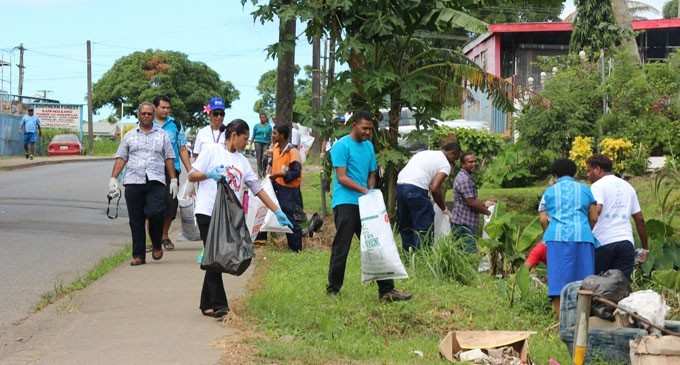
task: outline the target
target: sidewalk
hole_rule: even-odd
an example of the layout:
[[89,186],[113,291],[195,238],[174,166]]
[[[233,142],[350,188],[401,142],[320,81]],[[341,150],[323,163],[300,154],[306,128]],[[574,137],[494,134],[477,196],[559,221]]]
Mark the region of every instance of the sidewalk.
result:
[[[0,363],[6,364],[218,364],[225,349],[217,346],[225,336],[237,335],[237,331],[224,325],[221,321],[203,316],[198,308],[203,276],[203,272],[194,260],[202,243],[179,239],[175,241],[176,249],[165,253],[162,261],[154,262],[148,253],[146,265],[132,267],[125,263],[87,288],[53,304],[14,327],[7,333],[0,334]],[[252,266],[242,277],[224,275],[225,286],[230,303],[245,293],[247,282],[254,270]]]
[[22,156],[3,157],[0,160],[0,171],[12,170],[37,166],[62,163],[71,162],[81,162],[103,160],[113,160],[113,157],[109,156],[53,156],[49,157],[43,156],[36,156],[33,160],[29,160]]

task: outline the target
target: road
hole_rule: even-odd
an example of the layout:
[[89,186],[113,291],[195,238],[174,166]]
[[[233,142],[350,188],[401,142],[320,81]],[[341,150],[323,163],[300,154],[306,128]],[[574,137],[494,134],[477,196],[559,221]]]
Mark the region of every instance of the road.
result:
[[69,283],[92,267],[99,259],[112,253],[130,242],[125,201],[121,200],[119,219],[111,220],[106,217],[106,192],[112,161],[58,164],[11,171],[0,171],[0,279],[0,337],[4,327],[20,321],[29,315],[42,294],[54,289],[56,285]]

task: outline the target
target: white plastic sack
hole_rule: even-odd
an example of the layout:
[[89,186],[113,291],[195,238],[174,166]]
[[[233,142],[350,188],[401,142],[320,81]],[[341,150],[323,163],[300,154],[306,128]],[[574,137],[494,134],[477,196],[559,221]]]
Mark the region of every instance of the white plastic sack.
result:
[[374,280],[399,279],[407,278],[408,276],[402,263],[396,246],[382,194],[380,190],[372,190],[359,198],[359,206],[361,222],[361,235],[360,242],[361,260],[362,282],[366,282]]
[[194,196],[190,196],[187,194],[188,186],[195,183],[187,182],[181,188],[178,195],[178,204],[180,212],[182,234],[188,241],[201,241],[200,233],[195,219],[194,210]]
[[491,206],[487,208],[491,214],[487,216],[488,215],[483,215],[483,222],[482,239],[486,239],[490,238],[488,234],[485,229],[495,215],[495,211],[496,205],[491,205]]
[[248,209],[246,215],[246,224],[249,230],[252,240],[254,241],[259,233],[260,233],[266,217],[268,211],[269,211],[267,207],[262,203],[260,199],[255,196],[253,196],[249,201]]
[[308,134],[306,135],[302,134],[300,138],[299,152],[300,156],[301,163],[305,164],[304,163],[311,147],[313,145],[315,138],[312,136]]
[[665,321],[666,315],[670,308],[666,304],[662,296],[652,290],[644,290],[631,293],[629,296],[619,301],[618,305],[622,308],[628,311],[635,312],[655,325],[663,328],[665,325]]
[[[264,232],[292,233],[292,231],[289,227],[280,225],[277,220],[275,214],[270,210],[265,207],[266,213],[262,224],[259,231]],[[263,189],[272,200],[275,204],[279,205],[277,198],[274,191],[269,175],[263,179],[262,183]],[[248,210],[256,210],[253,208],[256,204],[255,201],[257,201],[261,206],[265,206],[255,195],[251,201],[251,208]],[[258,210],[262,208],[258,208]]]
[[435,241],[440,237],[448,235],[451,231],[451,224],[448,215],[443,212],[436,203],[433,204],[434,214],[434,225],[433,223],[434,237]]

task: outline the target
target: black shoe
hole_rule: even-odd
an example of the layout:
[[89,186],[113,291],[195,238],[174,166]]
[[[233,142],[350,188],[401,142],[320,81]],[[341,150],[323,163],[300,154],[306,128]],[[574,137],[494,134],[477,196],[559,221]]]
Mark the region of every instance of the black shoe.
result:
[[338,291],[340,290],[336,290],[329,287],[327,287],[326,290],[326,294],[333,297],[338,296],[340,292]]
[[26,160],[27,159],[29,159],[29,155],[27,152],[25,155]]
[[163,239],[161,242],[161,243],[165,250],[166,250],[170,251],[175,249],[175,247],[173,243],[170,239]]
[[379,295],[379,299],[384,302],[388,302],[405,301],[409,300],[412,298],[412,294],[394,289],[386,293]]

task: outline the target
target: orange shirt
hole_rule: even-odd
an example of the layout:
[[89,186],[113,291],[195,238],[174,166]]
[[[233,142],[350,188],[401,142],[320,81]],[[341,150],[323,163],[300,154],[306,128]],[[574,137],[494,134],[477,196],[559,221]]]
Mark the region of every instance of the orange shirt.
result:
[[[288,167],[292,162],[296,161],[300,163],[299,151],[294,147],[290,146],[283,154],[276,143],[273,148],[272,157],[272,174],[281,173],[284,166]],[[279,185],[291,188],[299,188],[301,184],[301,176],[289,182],[286,182],[283,177],[276,178],[275,181]]]

